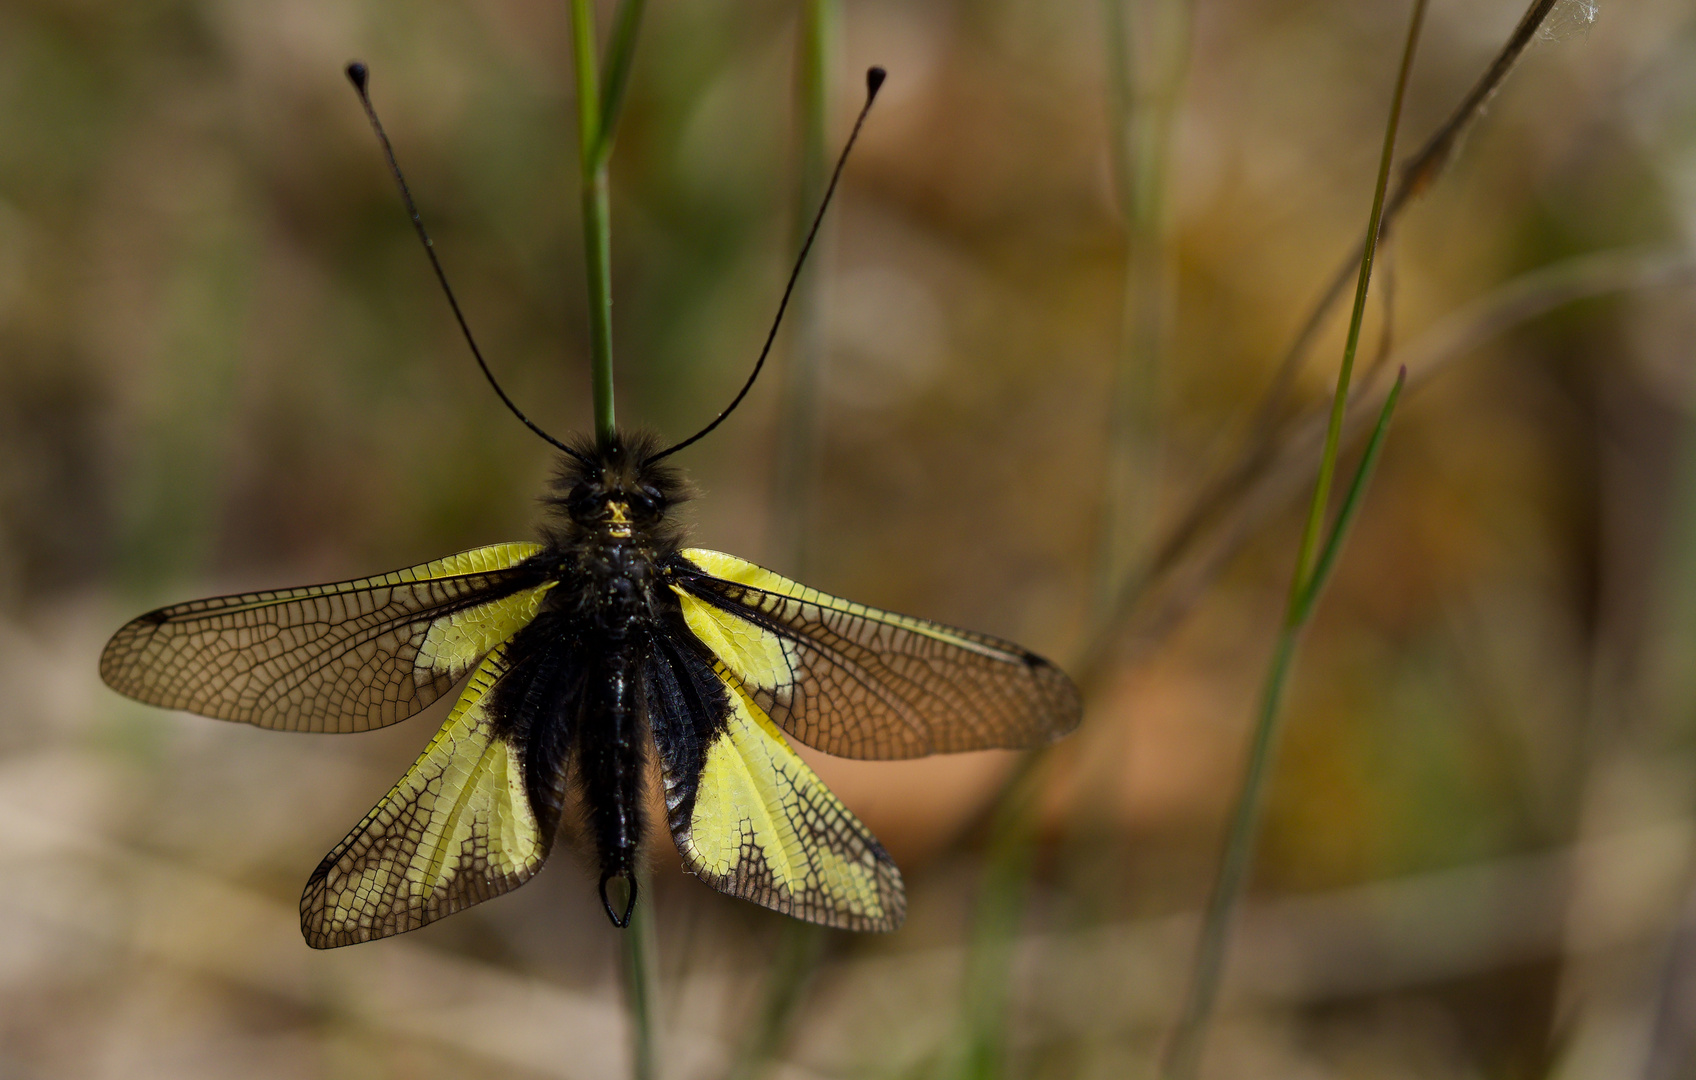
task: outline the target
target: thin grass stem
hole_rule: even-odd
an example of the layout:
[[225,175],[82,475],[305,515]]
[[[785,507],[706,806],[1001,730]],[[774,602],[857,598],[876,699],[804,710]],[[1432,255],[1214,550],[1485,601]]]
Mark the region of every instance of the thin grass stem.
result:
[[[1197,1074],[1222,976],[1232,918],[1251,870],[1264,800],[1264,791],[1278,740],[1283,694],[1300,641],[1324,578],[1328,574],[1376,458],[1376,450],[1370,444],[1335,525],[1321,548],[1322,531],[1339,450],[1354,360],[1360,336],[1405,92],[1423,23],[1427,0],[1415,0],[1387,121],[1379,171],[1362,254],[1350,326],[1339,371],[1314,490],[1294,570],[1288,604],[1263,689],[1244,774],[1227,832],[1220,868],[1204,918],[1188,995],[1165,1060],[1165,1075],[1172,1080],[1189,1080]],[[1387,400],[1372,441],[1379,445],[1396,403],[1404,374]]]
[[1406,385],[1407,371],[1405,367],[1400,369],[1383,406],[1378,422],[1374,428],[1328,538],[1320,553],[1306,587],[1299,600],[1295,618],[1297,625],[1304,625],[1310,620],[1361,503],[1364,491],[1376,467],[1390,420]]
[[1277,746],[1283,696],[1301,638],[1362,501],[1407,377],[1404,368],[1392,387],[1332,529],[1317,558],[1312,573],[1295,598],[1290,615],[1280,629],[1263,688],[1244,776],[1227,831],[1227,840],[1215,886],[1209,900],[1192,972],[1191,991],[1169,1049],[1164,1070],[1169,1080],[1188,1080],[1198,1074],[1206,1034],[1216,1002],[1229,943],[1231,918],[1245,888],[1259,832],[1264,791]]
[[[1103,16],[1109,73],[1110,150],[1125,233],[1126,253],[1121,334],[1107,419],[1108,446],[1097,571],[1098,614],[1107,615],[1124,569],[1146,531],[1142,524],[1152,507],[1157,446],[1155,398],[1168,335],[1173,286],[1168,248],[1166,195],[1172,125],[1186,71],[1192,8],[1191,0],[1171,0],[1133,16],[1126,0],[1104,0]],[[958,1031],[943,1060],[939,1075],[975,1080],[1003,1075],[1006,1070],[1006,1035],[1014,950],[1028,895],[1037,838],[1029,814],[1032,793],[1051,756],[1041,750],[1027,755],[1005,785],[990,824],[983,875],[975,906]],[[1145,72],[1138,60],[1158,56],[1167,60]]]
[[[1344,437],[1346,442],[1367,432],[1368,403],[1382,394],[1382,376],[1406,366],[1410,392],[1434,379],[1492,339],[1572,302],[1599,296],[1668,286],[1696,278],[1696,254],[1684,249],[1630,248],[1588,254],[1539,268],[1509,282],[1454,313],[1411,345],[1399,347],[1382,363],[1376,363],[1354,383]],[[1265,521],[1301,496],[1317,466],[1327,417],[1325,406],[1314,406],[1283,427],[1276,454],[1255,464],[1228,512],[1162,574],[1159,582],[1140,591],[1130,610],[1109,635],[1098,637],[1072,670],[1087,697],[1100,681],[1135,655],[1164,639]]]
[[[1168,247],[1167,177],[1173,121],[1186,75],[1193,0],[1170,0],[1134,18],[1145,34],[1134,38],[1128,0],[1104,0],[1103,14],[1110,75],[1111,148],[1121,210],[1125,220],[1126,261],[1121,337],[1108,416],[1108,455],[1098,558],[1098,613],[1108,614],[1122,572],[1146,531],[1141,522],[1152,509],[1158,448],[1156,396],[1167,342],[1174,289]],[[1037,750],[1027,755],[1005,786],[991,821],[982,881],[976,903],[957,1038],[942,1075],[978,1079],[1004,1074],[1013,949],[1024,913],[1037,841],[1028,805],[1051,755]],[[1165,56],[1164,67],[1139,80],[1138,57]]]
[[600,92],[592,0],[572,0],[572,27],[578,104],[582,223],[584,238],[591,346],[591,386],[596,438],[610,439],[616,426],[612,364],[610,200],[606,160],[599,157],[602,145]]
[[1294,627],[1281,626],[1262,693],[1245,772],[1227,832],[1227,841],[1213,891],[1210,895],[1191,975],[1191,988],[1164,1062],[1164,1075],[1170,1080],[1189,1080],[1197,1075],[1220,984],[1229,937],[1229,925],[1252,862],[1253,846],[1258,836],[1262,791],[1278,733],[1279,707],[1299,637]]
[[[827,223],[817,242],[818,250],[797,286],[789,334],[791,356],[784,375],[773,477],[771,554],[778,564],[798,576],[807,573],[808,541],[822,452],[821,384],[827,359],[829,332],[826,287],[831,259],[833,228]],[[804,239],[828,182],[832,160],[827,133],[841,13],[839,0],[802,0],[794,86],[798,142],[798,166],[793,241],[798,246]]]
[[[1229,466],[1214,471],[1214,477],[1200,488],[1138,568],[1125,579],[1100,638],[1112,637],[1152,584],[1168,572],[1211,529],[1219,515],[1240,501],[1247,486],[1276,447],[1281,415],[1301,364],[1361,260],[1364,245],[1356,245],[1340,264],[1279,361],[1276,373],[1247,425],[1249,433]],[[1533,0],[1511,35],[1447,120],[1403,166],[1393,193],[1388,197],[1378,232],[1380,238],[1388,234],[1397,218],[1416,196],[1430,189],[1451,161],[1460,139],[1481,114],[1484,105],[1502,85],[1558,0]]]
[[648,875],[644,874],[640,876],[639,895],[643,898],[632,911],[630,924],[619,935],[622,982],[631,1028],[632,1080],[655,1080],[658,1074],[657,1032],[659,1025],[656,1013],[657,950]]
[[[1518,25],[1450,116],[1402,167],[1395,186],[1388,197],[1378,235],[1381,243],[1404,208],[1430,187],[1448,166],[1463,135],[1482,112],[1484,104],[1494,95],[1559,0],[1532,0]],[[1257,408],[1252,426],[1254,442],[1267,438],[1309,348],[1315,341],[1328,313],[1343,294],[1347,281],[1360,261],[1365,239],[1344,259],[1281,360],[1270,387]]]
[[728,1080],[755,1080],[768,1074],[788,1044],[808,989],[827,951],[829,930],[816,924],[784,917],[759,1004],[738,1053],[727,1074]]
[[[821,455],[820,386],[828,345],[826,281],[831,244],[828,230],[816,241],[817,253],[797,284],[790,325],[791,357],[784,376],[771,499],[772,534],[769,545],[772,562],[798,577],[807,573],[808,541]],[[794,83],[798,162],[793,241],[798,248],[804,241],[827,184],[832,162],[828,140],[828,122],[840,16],[838,0],[801,0]],[[728,1074],[734,1080],[753,1080],[766,1074],[788,1044],[805,995],[828,950],[830,930],[812,923],[784,918],[753,1021]]]
[[600,110],[592,162],[598,168],[605,165],[610,155],[619,118],[624,104],[642,18],[645,12],[646,0],[624,0],[616,13],[612,32],[607,49],[607,62],[600,93]]
[[[1683,446],[1662,537],[1660,556],[1655,579],[1659,598],[1650,611],[1651,634],[1638,677],[1638,697],[1651,726],[1649,732],[1654,744],[1690,764],[1692,720],[1696,715],[1696,680],[1688,659],[1696,649],[1696,423],[1691,422],[1696,400],[1684,400]],[[1642,1074],[1645,1080],[1667,1080],[1691,1074],[1696,1064],[1691,1018],[1696,1016],[1696,865],[1687,862],[1683,870],[1685,897],[1676,925],[1670,930],[1657,975],[1654,1008],[1644,1011],[1655,1018]]]
[[1110,152],[1120,209],[1124,222],[1125,261],[1120,340],[1109,404],[1104,498],[1097,572],[1097,617],[1105,620],[1128,566],[1142,553],[1158,486],[1159,436],[1157,403],[1176,299],[1169,236],[1169,175],[1174,121],[1187,71],[1193,9],[1192,0],[1174,0],[1132,7],[1128,0],[1103,0],[1103,13],[1109,77]]
[[[616,428],[611,331],[611,254],[608,161],[631,70],[645,0],[624,0],[616,14],[604,87],[599,76],[592,0],[571,0],[572,36],[578,106],[582,214],[591,336],[591,388],[597,440],[610,439]],[[657,952],[650,891],[644,874],[636,886],[639,899],[619,940],[621,975],[631,1026],[633,1080],[654,1080],[658,1072],[656,993]]]
[[1041,789],[1051,755],[1040,751],[1025,756],[1015,771],[991,821],[981,883],[976,900],[965,964],[964,992],[955,1036],[947,1047],[937,1074],[943,1080],[994,1080],[1007,1074],[1007,1015],[1011,994],[1015,946],[1025,910],[1037,840],[1032,804]]
[[1423,21],[1427,0],[1415,0],[1414,12],[1393,97],[1381,155],[1380,168],[1361,257],[1351,318],[1332,404],[1315,490],[1298,552],[1298,560],[1292,583],[1291,600],[1292,612],[1305,588],[1329,503],[1329,491],[1336,466],[1343,421],[1354,364],[1363,325],[1372,268],[1377,247],[1404,96]]

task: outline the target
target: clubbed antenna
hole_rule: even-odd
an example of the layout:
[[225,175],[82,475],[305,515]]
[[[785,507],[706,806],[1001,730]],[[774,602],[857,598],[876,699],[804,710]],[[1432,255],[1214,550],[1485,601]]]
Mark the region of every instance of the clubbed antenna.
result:
[[504,405],[534,433],[570,457],[587,464],[584,456],[546,432],[528,418],[513,402],[498,383],[483,357],[442,268],[429,235],[396,159],[391,143],[372,105],[368,91],[369,68],[362,62],[355,61],[348,64],[346,74],[356,90],[367,117],[378,139],[418,236],[460,328],[480,369]]
[[886,75],[884,68],[873,67],[867,70],[866,80],[867,92],[866,99],[837,162],[819,208],[806,237],[782,295],[774,320],[751,374],[730,404],[708,425],[692,436],[647,458],[643,464],[650,464],[687,447],[710,433],[734,411],[751,389],[767,359],[798,278],[813,244],[844,168],[846,161]]

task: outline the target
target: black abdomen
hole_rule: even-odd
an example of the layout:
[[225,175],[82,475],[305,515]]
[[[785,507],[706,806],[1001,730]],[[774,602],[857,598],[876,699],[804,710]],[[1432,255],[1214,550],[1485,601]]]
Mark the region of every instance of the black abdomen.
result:
[[[578,754],[585,810],[595,839],[600,869],[600,893],[607,912],[617,926],[626,926],[635,903],[637,859],[646,828],[644,798],[648,734],[639,652],[642,634],[625,638],[622,648],[608,648],[593,663],[578,735]],[[623,879],[626,896],[616,907],[606,889],[613,879]]]
[[[515,665],[498,692],[497,724],[524,746],[526,787],[545,829],[551,832],[568,762],[596,848],[602,901],[615,925],[626,926],[636,903],[636,871],[646,831],[646,783],[649,734],[646,677],[655,636],[678,609],[648,545],[584,529],[570,546],[555,547],[559,577],[536,619],[513,638],[509,649]],[[623,896],[608,886],[623,881]]]

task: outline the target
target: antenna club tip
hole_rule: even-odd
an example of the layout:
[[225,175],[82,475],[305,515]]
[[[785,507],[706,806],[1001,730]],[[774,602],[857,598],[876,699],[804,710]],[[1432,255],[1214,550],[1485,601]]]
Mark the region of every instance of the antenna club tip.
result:
[[345,69],[345,73],[358,92],[362,94],[366,93],[369,72],[366,63],[356,60],[348,63]]
[[882,66],[873,66],[867,70],[866,80],[868,99],[875,97],[887,77],[887,71]]

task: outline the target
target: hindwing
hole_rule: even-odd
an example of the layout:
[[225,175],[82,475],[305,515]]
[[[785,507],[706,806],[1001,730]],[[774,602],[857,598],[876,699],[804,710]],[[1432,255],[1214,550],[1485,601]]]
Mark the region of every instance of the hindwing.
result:
[[146,703],[279,730],[351,733],[385,726],[413,715],[441,696],[487,653],[532,619],[553,579],[534,557],[543,549],[534,543],[507,543],[480,548],[380,576],[334,584],[198,600],[159,609],[132,620],[115,634],[101,654],[100,674],[114,690]]
[[[519,886],[539,869],[552,844],[564,776],[563,762],[537,763],[549,773],[544,784],[527,783],[523,751],[517,741],[495,724],[492,707],[500,678],[506,677],[505,646],[497,646],[476,670],[440,732],[392,790],[319,865],[308,882],[301,901],[302,931],[313,948],[332,948],[406,932]],[[533,808],[531,792],[548,789],[540,818]]]
[[680,638],[661,643],[647,677],[648,710],[663,773],[670,828],[686,868],[718,890],[804,920],[852,931],[892,931],[905,916],[904,886],[898,869],[870,831],[837,799],[787,743],[778,728],[744,688],[714,662]]
[[689,548],[679,555],[672,578],[687,624],[765,717],[805,744],[834,755],[862,759],[897,759],[990,748],[1022,748],[1046,744],[1074,729],[1081,718],[1081,699],[1075,684],[1052,663],[1010,642],[868,607],[819,592],[731,555]]

